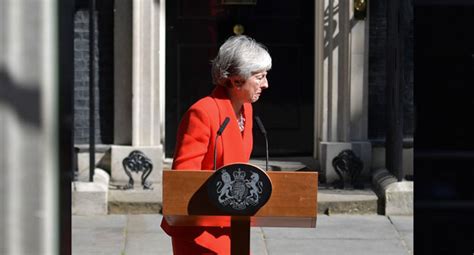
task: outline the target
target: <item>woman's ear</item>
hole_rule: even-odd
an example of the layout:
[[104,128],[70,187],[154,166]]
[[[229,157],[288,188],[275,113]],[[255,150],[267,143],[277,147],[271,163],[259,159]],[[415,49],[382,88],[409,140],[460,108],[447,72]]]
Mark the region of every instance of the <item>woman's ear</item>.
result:
[[230,79],[232,87],[240,88],[243,84],[243,80],[238,76],[235,76],[231,78]]

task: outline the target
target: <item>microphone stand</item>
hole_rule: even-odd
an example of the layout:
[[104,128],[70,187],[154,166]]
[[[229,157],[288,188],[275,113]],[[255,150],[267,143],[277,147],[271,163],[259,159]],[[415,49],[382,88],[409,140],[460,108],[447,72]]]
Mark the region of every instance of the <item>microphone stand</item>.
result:
[[268,171],[269,156],[268,141],[266,132],[262,135],[264,135],[266,147],[266,171]]
[[268,144],[267,133],[264,127],[262,122],[258,116],[255,116],[255,119],[260,130],[263,135],[265,140],[266,150],[266,169],[264,170],[268,171],[269,153]]
[[218,137],[220,136],[219,133],[216,137],[215,141],[214,152],[214,170],[216,170],[217,153],[217,145]]

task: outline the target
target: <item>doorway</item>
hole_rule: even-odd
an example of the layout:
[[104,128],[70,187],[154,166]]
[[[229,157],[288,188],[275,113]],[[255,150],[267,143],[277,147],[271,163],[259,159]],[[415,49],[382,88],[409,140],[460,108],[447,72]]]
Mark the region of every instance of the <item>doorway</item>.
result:
[[[219,47],[229,36],[234,35],[234,28],[243,29],[243,34],[250,36],[267,47],[273,59],[272,69],[268,74],[270,88],[265,92],[260,100],[254,104],[254,116],[259,116],[267,129],[271,156],[309,156],[313,155],[314,131],[314,13],[314,1],[295,0],[290,2],[279,0],[259,0],[253,5],[224,5],[221,0],[179,0],[166,2],[166,82],[165,151],[167,157],[172,157],[174,151],[176,132],[180,119],[188,108],[199,99],[209,94],[214,87],[212,83],[210,62],[216,55]],[[265,143],[261,134],[254,127],[254,149],[251,157],[260,157],[265,155]]]

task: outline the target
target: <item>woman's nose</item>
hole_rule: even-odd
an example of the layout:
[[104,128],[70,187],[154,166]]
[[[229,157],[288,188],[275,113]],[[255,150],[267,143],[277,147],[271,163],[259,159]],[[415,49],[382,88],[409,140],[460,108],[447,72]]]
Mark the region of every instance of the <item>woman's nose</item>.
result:
[[265,78],[261,84],[261,87],[264,89],[266,89],[270,86],[269,85],[267,78]]

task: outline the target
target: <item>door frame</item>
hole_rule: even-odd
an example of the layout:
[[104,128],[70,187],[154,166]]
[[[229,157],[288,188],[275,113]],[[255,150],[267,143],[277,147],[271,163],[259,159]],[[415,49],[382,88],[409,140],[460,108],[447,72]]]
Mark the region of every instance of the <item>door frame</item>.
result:
[[[320,143],[322,140],[322,130],[321,126],[323,114],[322,115],[323,107],[321,98],[323,90],[324,50],[324,1],[316,1],[315,4],[314,17],[315,33],[314,48],[315,46],[314,71],[314,103],[313,107],[314,111],[314,123],[313,142],[314,146],[313,151],[313,158],[317,160],[319,157],[319,151]],[[160,49],[159,60],[159,91],[160,97],[159,101],[160,109],[160,119],[161,141],[163,145],[164,155],[166,155],[165,147],[166,139],[166,125],[165,120],[166,108],[166,81],[165,77],[166,73],[166,9],[166,0],[160,0],[160,8],[159,17],[156,17],[159,21],[160,26],[159,31],[159,41],[158,41]]]

